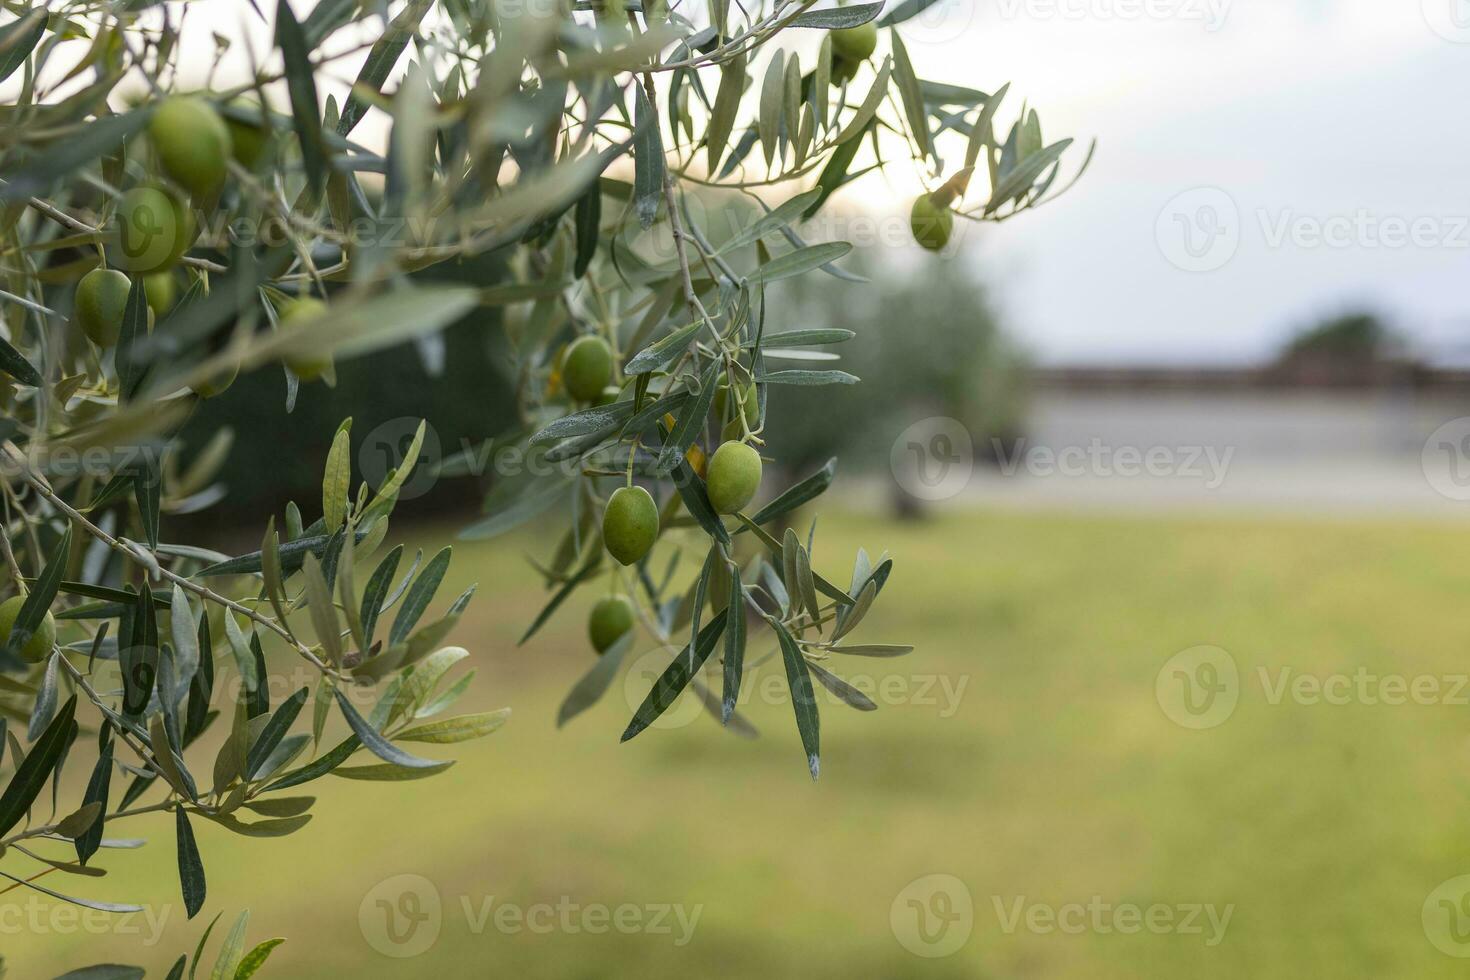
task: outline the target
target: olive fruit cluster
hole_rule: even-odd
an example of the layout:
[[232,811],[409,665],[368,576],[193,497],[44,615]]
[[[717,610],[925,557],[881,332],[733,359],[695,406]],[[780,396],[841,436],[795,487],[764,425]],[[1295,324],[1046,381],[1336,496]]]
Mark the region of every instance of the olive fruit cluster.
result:
[[[263,124],[252,124],[232,118],[227,121],[209,100],[192,96],[166,97],[154,108],[147,127],[148,138],[167,183],[146,183],[127,190],[119,199],[113,215],[118,237],[109,252],[118,268],[94,268],[78,281],[74,301],[74,318],[82,333],[100,348],[112,348],[120,339],[131,282],[129,274],[141,277],[148,306],[149,325],[174,305],[178,294],[174,268],[196,238],[198,228],[192,209],[176,190],[181,188],[202,206],[210,207],[226,181],[231,156],[251,169],[265,156],[270,132]],[[230,387],[238,375],[237,364],[194,386],[196,395],[212,398]],[[305,381],[320,377],[331,368],[330,358],[304,357],[289,366]],[[287,329],[311,319],[322,304],[310,300],[281,318]]]
[[[20,650],[21,658],[30,663],[40,663],[50,655],[56,640],[56,626],[54,617],[47,611],[40,625]],[[6,646],[10,639],[16,620],[25,601],[23,596],[14,596],[0,604],[0,647]]]

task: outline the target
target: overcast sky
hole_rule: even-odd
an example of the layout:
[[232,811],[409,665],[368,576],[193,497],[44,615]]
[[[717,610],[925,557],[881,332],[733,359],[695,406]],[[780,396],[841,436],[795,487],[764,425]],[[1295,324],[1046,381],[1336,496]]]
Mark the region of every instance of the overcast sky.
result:
[[[1470,0],[944,0],[900,29],[923,77],[990,90],[1013,83],[1001,120],[1008,125],[1024,99],[1040,110],[1048,142],[1062,134],[1100,141],[1093,167],[1071,194],[1040,211],[968,233],[964,260],[975,262],[992,285],[1012,331],[1045,363],[1112,362],[1236,363],[1268,356],[1290,331],[1326,314],[1365,304],[1386,313],[1429,354],[1470,360],[1470,137],[1465,98],[1470,77]],[[870,211],[881,200],[905,207],[919,185],[899,166],[849,188],[850,205]],[[196,28],[224,28],[227,20],[268,48],[269,29],[243,0],[191,5]],[[207,67],[211,45],[185,45],[192,74]],[[334,65],[335,88],[344,90],[361,56]],[[364,141],[380,140],[383,120],[373,112],[359,132]],[[297,0],[299,17],[315,3]]]
[[994,284],[1012,327],[1046,363],[1126,361],[1225,362],[1265,357],[1292,328],[1357,303],[1380,308],[1436,354],[1470,350],[1470,142],[1465,99],[1470,73],[1470,0],[1136,0],[949,0],[904,33],[927,77],[992,89],[1003,81],[1041,110],[1048,141],[1057,135],[1098,136],[1101,148],[1090,172],[1071,194],[1040,212],[980,232],[973,256]]

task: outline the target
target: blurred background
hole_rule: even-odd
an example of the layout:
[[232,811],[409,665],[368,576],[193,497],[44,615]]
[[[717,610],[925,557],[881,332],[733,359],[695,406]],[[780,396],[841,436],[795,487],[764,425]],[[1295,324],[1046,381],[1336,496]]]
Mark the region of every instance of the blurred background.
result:
[[[667,728],[621,746],[616,738],[669,653],[650,649],[597,707],[558,730],[556,706],[593,661],[582,631],[590,596],[569,604],[524,648],[515,643],[545,596],[525,559],[550,547],[536,526],[484,542],[453,541],[475,518],[494,473],[416,482],[392,533],[424,551],[456,543],[446,594],[481,585],[453,640],[474,651],[473,706],[514,706],[513,721],[444,774],[405,788],[323,779],[314,823],[286,841],[253,842],[200,826],[211,891],[252,909],[252,937],[289,936],[270,964],[280,976],[456,977],[756,974],[1015,977],[1455,977],[1470,954],[1470,732],[1466,715],[1470,523],[1470,199],[1465,192],[1470,130],[1455,124],[1470,62],[1470,7],[1460,0],[942,0],[901,30],[925,78],[992,90],[1008,80],[1053,131],[1100,139],[1093,168],[1062,202],[1006,225],[964,228],[957,249],[937,257],[879,235],[844,263],[868,284],[806,278],[773,298],[774,330],[837,325],[857,331],[837,366],[864,378],[860,386],[771,391],[770,490],[841,456],[840,480],[825,502],[815,565],[840,579],[858,547],[894,555],[893,597],[864,624],[866,642],[913,642],[909,657],[840,665],[880,706],[866,715],[823,702],[823,779],[809,782],[786,702],[761,682],[782,675],[778,657],[748,671],[746,713],[763,735],[741,740],[689,703],[670,711]],[[244,379],[189,423],[186,456],[227,431],[239,449],[219,504],[168,521],[226,551],[253,548],[266,515],[319,493],[320,466],[340,417],[353,414],[358,477],[379,478],[423,416],[432,422],[425,471],[509,424],[498,314],[459,323],[440,340],[344,364],[337,389],[310,386],[283,424],[284,377],[269,370]],[[75,963],[76,946],[164,971],[201,929],[185,922],[164,834],[97,884],[96,897],[149,902],[146,917],[61,922],[56,906],[26,907],[41,928],[4,933],[16,976],[47,976]],[[919,185],[906,167],[888,167],[844,189],[836,200],[847,216],[902,217]],[[504,274],[494,257],[437,273],[485,284]],[[210,7],[263,31],[248,3]]]

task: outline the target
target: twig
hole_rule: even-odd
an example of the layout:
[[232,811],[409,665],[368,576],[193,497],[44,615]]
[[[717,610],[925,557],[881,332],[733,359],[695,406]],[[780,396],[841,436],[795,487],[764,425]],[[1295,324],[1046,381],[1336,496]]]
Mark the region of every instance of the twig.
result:
[[18,464],[21,478],[69,519],[112,549],[135,563],[155,572],[164,579],[202,598],[245,616],[252,621],[278,635],[321,672],[339,680],[345,679],[339,672],[330,667],[308,648],[293,637],[285,627],[247,607],[189,579],[162,567],[157,556],[140,545],[120,540],[97,526],[52,491],[49,486],[32,472],[26,460],[9,443],[5,443],[2,450]]

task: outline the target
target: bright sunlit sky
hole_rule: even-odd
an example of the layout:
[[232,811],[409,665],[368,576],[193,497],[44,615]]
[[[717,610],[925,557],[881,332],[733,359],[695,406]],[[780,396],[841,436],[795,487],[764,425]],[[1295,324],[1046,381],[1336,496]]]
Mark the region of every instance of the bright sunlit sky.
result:
[[[1444,0],[1156,0],[1154,17],[1123,18],[1129,0],[982,0],[973,4],[951,0],[904,34],[929,77],[989,89],[1004,81],[1041,111],[1048,141],[1060,135],[1097,136],[1101,146],[1091,171],[1070,195],[1041,211],[982,233],[977,255],[1015,329],[1044,362],[1233,362],[1267,356],[1287,331],[1351,304],[1369,304],[1389,314],[1436,356],[1463,352],[1470,339],[1470,173],[1470,127],[1465,126],[1464,97],[1470,74],[1470,2]],[[1230,257],[1228,236],[1203,260],[1213,271],[1181,271],[1166,255],[1183,257],[1181,223],[1200,221],[1198,208],[1221,197],[1175,196],[1200,187],[1220,188],[1237,209],[1238,250]],[[1335,227],[1347,233],[1330,245],[1320,241]],[[1221,24],[1209,3],[1226,5]]]

